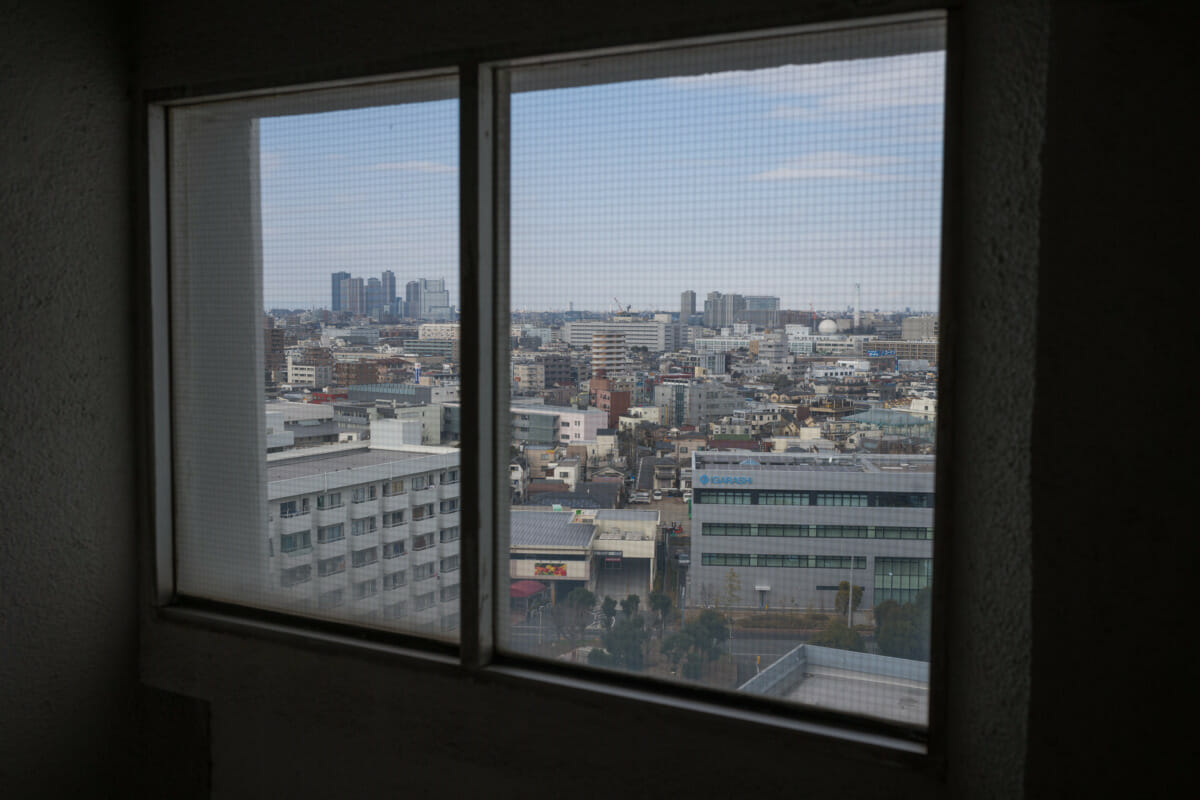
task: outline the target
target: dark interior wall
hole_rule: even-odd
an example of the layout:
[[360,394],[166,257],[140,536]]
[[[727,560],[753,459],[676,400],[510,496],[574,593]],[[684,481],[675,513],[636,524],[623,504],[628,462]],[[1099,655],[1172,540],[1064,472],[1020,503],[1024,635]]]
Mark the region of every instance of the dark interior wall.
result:
[[[141,617],[144,638],[139,650],[135,557],[136,459],[129,435],[134,409],[127,57],[138,54],[141,87],[244,85],[373,73],[498,40],[529,51],[599,44],[607,37],[671,38],[720,28],[795,21],[806,6],[831,17],[859,11],[860,2],[618,2],[557,11],[542,2],[391,4],[376,0],[287,9],[259,0],[144,5],[140,41],[128,47],[118,13],[63,0],[5,6],[0,16],[0,271],[7,286],[0,323],[6,382],[0,453],[5,502],[0,510],[0,795],[116,794],[133,784],[135,741],[150,730],[161,796],[241,796],[347,794],[351,787],[427,796],[483,787],[489,796],[547,794],[661,796],[1015,797],[1148,795],[1192,764],[1196,740],[1167,732],[1160,712],[1193,702],[1179,613],[1196,549],[1182,511],[1193,491],[1184,352],[1194,337],[1181,300],[1195,240],[1194,157],[1179,121],[1196,85],[1178,38],[1189,28],[1183,3],[966,3],[963,198],[957,450],[955,547],[949,566],[950,685],[945,780],[773,730],[497,678],[462,679],[435,668],[364,654],[350,655]],[[203,702],[151,691],[141,719],[133,718],[139,671],[147,683]],[[1139,378],[1117,385],[1134,366],[1159,382],[1154,392]],[[903,5],[871,3],[881,13]]]
[[5,3],[0,14],[0,227],[0,363],[4,382],[0,434],[0,698],[0,794],[11,797],[115,794],[128,778],[135,732],[137,610],[132,333],[128,95],[131,66],[122,18],[102,5],[83,2]]
[[1173,796],[1195,782],[1192,774],[1200,745],[1192,723],[1197,699],[1190,616],[1197,560],[1195,396],[1194,272],[1200,237],[1196,198],[1199,174],[1191,102],[1200,95],[1193,38],[1199,16],[1191,3],[1063,2],[1055,4],[1051,32],[1039,278],[1037,402],[1033,440],[1034,540],[1034,669],[1027,785],[1042,796],[1078,796],[1081,780],[1106,796]]

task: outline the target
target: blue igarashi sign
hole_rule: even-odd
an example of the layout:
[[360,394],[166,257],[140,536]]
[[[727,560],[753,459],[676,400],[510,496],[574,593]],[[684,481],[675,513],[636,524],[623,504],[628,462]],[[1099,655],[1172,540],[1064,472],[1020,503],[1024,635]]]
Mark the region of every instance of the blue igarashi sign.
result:
[[752,485],[753,481],[751,477],[745,476],[716,476],[710,477],[706,475],[701,475],[697,482],[702,485]]

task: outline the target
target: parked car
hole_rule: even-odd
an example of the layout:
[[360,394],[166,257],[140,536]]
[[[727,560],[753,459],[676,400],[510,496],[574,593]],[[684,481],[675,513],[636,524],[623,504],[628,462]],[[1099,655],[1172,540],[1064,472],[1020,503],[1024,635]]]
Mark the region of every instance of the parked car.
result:
[[653,499],[657,501],[663,499],[663,494],[661,490],[653,490]]

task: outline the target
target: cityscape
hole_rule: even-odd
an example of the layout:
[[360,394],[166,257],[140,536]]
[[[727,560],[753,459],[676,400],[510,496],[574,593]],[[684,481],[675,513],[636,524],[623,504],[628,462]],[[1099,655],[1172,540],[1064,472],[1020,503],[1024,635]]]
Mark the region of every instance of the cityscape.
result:
[[[518,653],[768,694],[920,724],[926,708],[939,329],[937,310],[784,309],[778,297],[684,289],[677,309],[635,310],[615,297],[609,311],[512,311],[510,334],[510,524],[505,646]],[[450,639],[457,637],[459,576],[461,404],[472,380],[460,372],[460,322],[443,278],[412,278],[400,289],[393,271],[365,278],[331,272],[328,309],[269,309],[264,320],[270,571],[284,607],[303,613]],[[856,669],[887,674],[889,690],[861,691],[850,657],[875,660]]]

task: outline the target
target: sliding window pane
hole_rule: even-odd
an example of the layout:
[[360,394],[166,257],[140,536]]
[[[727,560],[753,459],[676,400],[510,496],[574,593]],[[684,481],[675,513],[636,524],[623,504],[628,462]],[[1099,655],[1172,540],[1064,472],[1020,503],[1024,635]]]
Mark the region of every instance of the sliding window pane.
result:
[[457,558],[459,517],[460,461],[454,429],[460,386],[458,366],[458,107],[456,78],[438,77],[180,106],[169,109],[171,262],[177,590],[184,595],[446,639],[458,639],[458,570],[442,575],[437,565]]
[[[508,652],[773,697],[923,728],[927,715],[932,541],[926,537],[870,537],[869,530],[932,529],[933,502],[898,502],[895,498],[932,498],[935,471],[945,47],[944,18],[928,18],[516,67],[505,69],[509,196],[511,500],[499,645]],[[896,583],[894,564],[921,566],[921,588]]]

